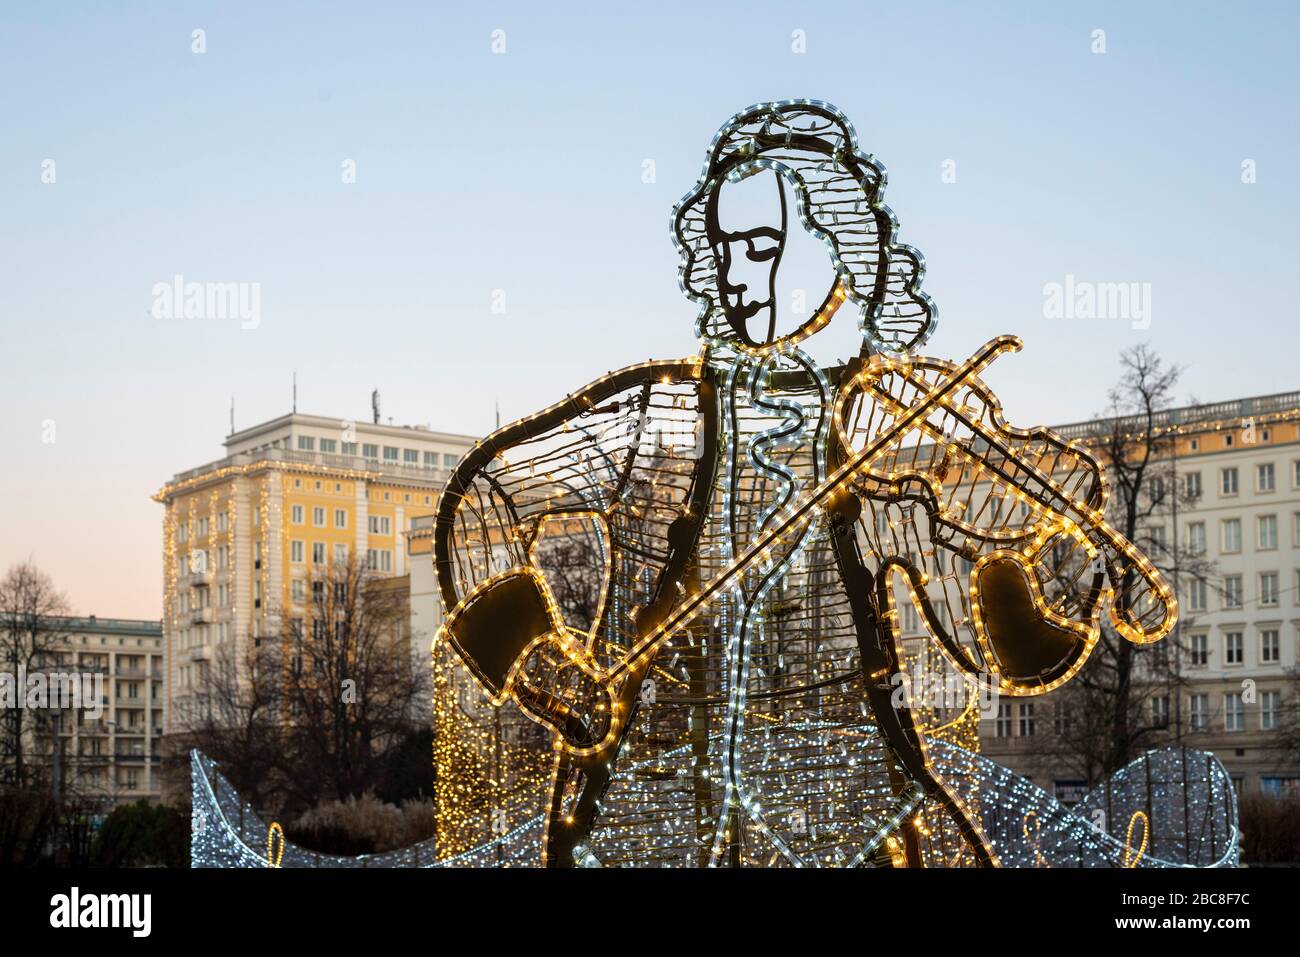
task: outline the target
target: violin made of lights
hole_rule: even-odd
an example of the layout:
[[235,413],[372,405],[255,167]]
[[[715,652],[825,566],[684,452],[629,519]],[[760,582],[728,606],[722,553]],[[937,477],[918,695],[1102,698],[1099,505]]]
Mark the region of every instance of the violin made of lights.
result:
[[[610,666],[598,664],[584,639],[567,628],[541,572],[530,564],[509,569],[484,580],[457,603],[439,630],[497,706],[512,698],[533,719],[557,733],[557,746],[577,757],[604,757],[618,745],[637,687],[659,649],[750,569],[775,565],[778,552],[828,512],[854,511],[854,486],[870,485],[896,493],[915,488],[928,498],[933,518],[941,525],[997,543],[997,539],[943,504],[944,483],[953,468],[973,470],[1006,487],[1031,508],[1033,521],[976,564],[971,573],[972,606],[983,664],[950,640],[943,647],[965,671],[992,670],[1005,692],[1039,695],[1074,673],[1096,642],[1099,608],[1109,603],[1111,624],[1129,641],[1144,643],[1161,639],[1173,627],[1177,604],[1157,569],[1103,518],[1104,492],[1080,501],[1019,447],[1047,430],[1019,431],[1008,426],[978,374],[1002,354],[1020,350],[1020,339],[1005,335],[990,341],[965,362],[873,356],[842,393],[847,400],[859,388],[888,419],[806,496],[777,513],[758,537],[710,580],[689,593]],[[1128,595],[1136,584],[1141,600],[1115,602],[1116,587],[1095,582],[1088,599],[1089,620],[1081,623],[1064,618],[1049,607],[1032,567],[1045,542],[1062,535],[1073,537]],[[899,451],[904,438],[918,431],[929,440],[930,461],[902,463]],[[845,448],[851,448],[841,405],[836,411],[836,426]],[[986,414],[973,414],[966,401],[973,395],[986,400]],[[912,569],[912,584],[924,586],[924,576]]]

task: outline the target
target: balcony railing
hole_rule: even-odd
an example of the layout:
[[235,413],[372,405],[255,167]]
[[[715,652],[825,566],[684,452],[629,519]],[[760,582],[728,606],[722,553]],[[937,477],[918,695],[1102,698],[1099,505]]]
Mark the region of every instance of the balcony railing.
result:
[[[1157,413],[1151,418],[1155,428],[1161,429],[1223,419],[1243,419],[1293,409],[1300,406],[1300,392],[1282,393],[1166,410]],[[1108,434],[1116,423],[1113,418],[1056,426],[1053,430],[1066,439],[1084,439],[1091,436]],[[1120,428],[1127,430],[1146,428],[1146,420],[1144,416],[1130,416],[1119,419]]]
[[213,576],[213,572],[210,568],[202,571],[192,571],[181,577],[177,584],[182,588],[195,587],[206,587],[210,586]]
[[172,483],[179,483],[225,468],[249,465],[258,462],[316,465],[331,468],[376,473],[386,476],[409,479],[436,485],[446,484],[451,470],[437,467],[429,468],[399,464],[357,456],[310,452],[280,448],[272,448],[254,452],[242,452],[175,475]]

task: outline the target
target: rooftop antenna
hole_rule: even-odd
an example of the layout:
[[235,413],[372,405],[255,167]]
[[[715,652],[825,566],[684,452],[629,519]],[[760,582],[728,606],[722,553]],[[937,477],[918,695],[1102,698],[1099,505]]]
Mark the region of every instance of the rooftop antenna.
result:
[[380,424],[380,392],[376,389],[372,391],[371,399],[373,422],[375,425]]
[[292,410],[296,415],[297,407],[297,395],[296,374],[296,370],[294,370],[292,379],[293,383],[292,398]]
[[230,434],[233,435],[235,431],[235,400],[232,394],[230,405]]
[[495,423],[496,429],[500,430],[501,422],[499,400],[496,400],[495,405]]

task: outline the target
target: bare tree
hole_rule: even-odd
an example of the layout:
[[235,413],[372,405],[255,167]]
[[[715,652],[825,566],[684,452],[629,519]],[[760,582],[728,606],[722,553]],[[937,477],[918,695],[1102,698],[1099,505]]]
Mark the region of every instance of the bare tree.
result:
[[[1195,507],[1200,490],[1180,480],[1177,470],[1176,433],[1167,426],[1181,369],[1167,364],[1144,343],[1121,353],[1122,376],[1110,392],[1108,407],[1086,442],[1107,472],[1111,491],[1107,518],[1130,541],[1142,549],[1180,593],[1188,582],[1207,583],[1215,570],[1202,552],[1179,539],[1178,515]],[[1055,712],[1047,744],[1040,752],[1042,759],[1068,768],[1092,785],[1130,762],[1145,749],[1178,733],[1183,657],[1179,629],[1153,648],[1138,649],[1103,619],[1099,641],[1081,673],[1054,695]],[[1132,581],[1123,581],[1115,590],[1119,602],[1132,602]],[[1137,574],[1129,567],[1126,577]]]
[[409,602],[402,580],[377,577],[356,561],[333,565],[319,577],[308,582],[311,593],[304,617],[283,616],[282,642],[287,658],[283,671],[287,740],[295,767],[288,784],[299,800],[309,806],[327,797],[342,800],[359,795],[372,786],[376,759],[412,731],[431,694],[430,674],[422,658],[417,664],[409,649]]
[[[69,604],[65,596],[56,589],[50,576],[29,560],[12,566],[0,581],[0,658],[6,671],[14,675],[15,682],[21,672],[37,672],[54,660],[68,637],[61,617],[69,614]],[[27,750],[24,708],[17,707],[0,710],[0,782],[21,787],[31,783],[34,771]]]
[[203,677],[190,714],[180,724],[188,743],[214,758],[237,790],[259,808],[296,815],[323,802],[342,801],[372,790],[381,776],[383,759],[419,728],[432,690],[426,662],[413,656],[409,644],[409,607],[404,579],[380,577],[354,561],[330,566],[306,582],[308,596],[303,608],[279,609],[280,633],[258,639],[242,653],[222,647]]
[[229,645],[219,646],[212,662],[201,677],[198,696],[172,719],[187,747],[177,750],[178,771],[188,772],[188,747],[195,747],[221,765],[222,772],[240,794],[260,809],[279,805],[282,796],[285,741],[282,717],[284,690],[282,659],[275,642],[254,638],[242,652]]

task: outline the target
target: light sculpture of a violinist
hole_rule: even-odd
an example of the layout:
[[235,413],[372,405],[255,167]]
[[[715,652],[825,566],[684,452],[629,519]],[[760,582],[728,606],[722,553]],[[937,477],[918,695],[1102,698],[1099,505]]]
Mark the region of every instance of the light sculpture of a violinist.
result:
[[[446,619],[434,645],[450,649],[493,705],[518,710],[544,729],[535,746],[553,753],[541,857],[551,867],[581,864],[917,866],[935,861],[996,867],[999,859],[980,822],[988,813],[933,764],[911,700],[894,694],[905,657],[898,624],[903,603],[910,603],[948,667],[1009,697],[1042,695],[1068,681],[1087,659],[1104,624],[1134,643],[1156,642],[1170,631],[1177,613],[1172,591],[1151,563],[1107,523],[1104,472],[1087,451],[1041,428],[1010,427],[980,372],[1019,341],[997,337],[963,363],[919,356],[935,322],[935,307],[919,288],[924,266],[918,252],[895,242],[896,222],[882,200],[885,170],[858,145],[848,119],[826,102],[761,103],[734,116],[714,136],[702,177],[672,212],[683,290],[698,306],[698,355],[624,368],[489,436],[460,462],[440,502],[432,547]],[[816,309],[783,323],[774,290],[791,222],[825,242],[836,277]],[[819,367],[800,347],[832,321],[859,323],[861,355],[836,368]],[[726,219],[727,192],[770,189],[775,221],[737,224]],[[941,856],[924,847],[936,816],[950,840]]]

